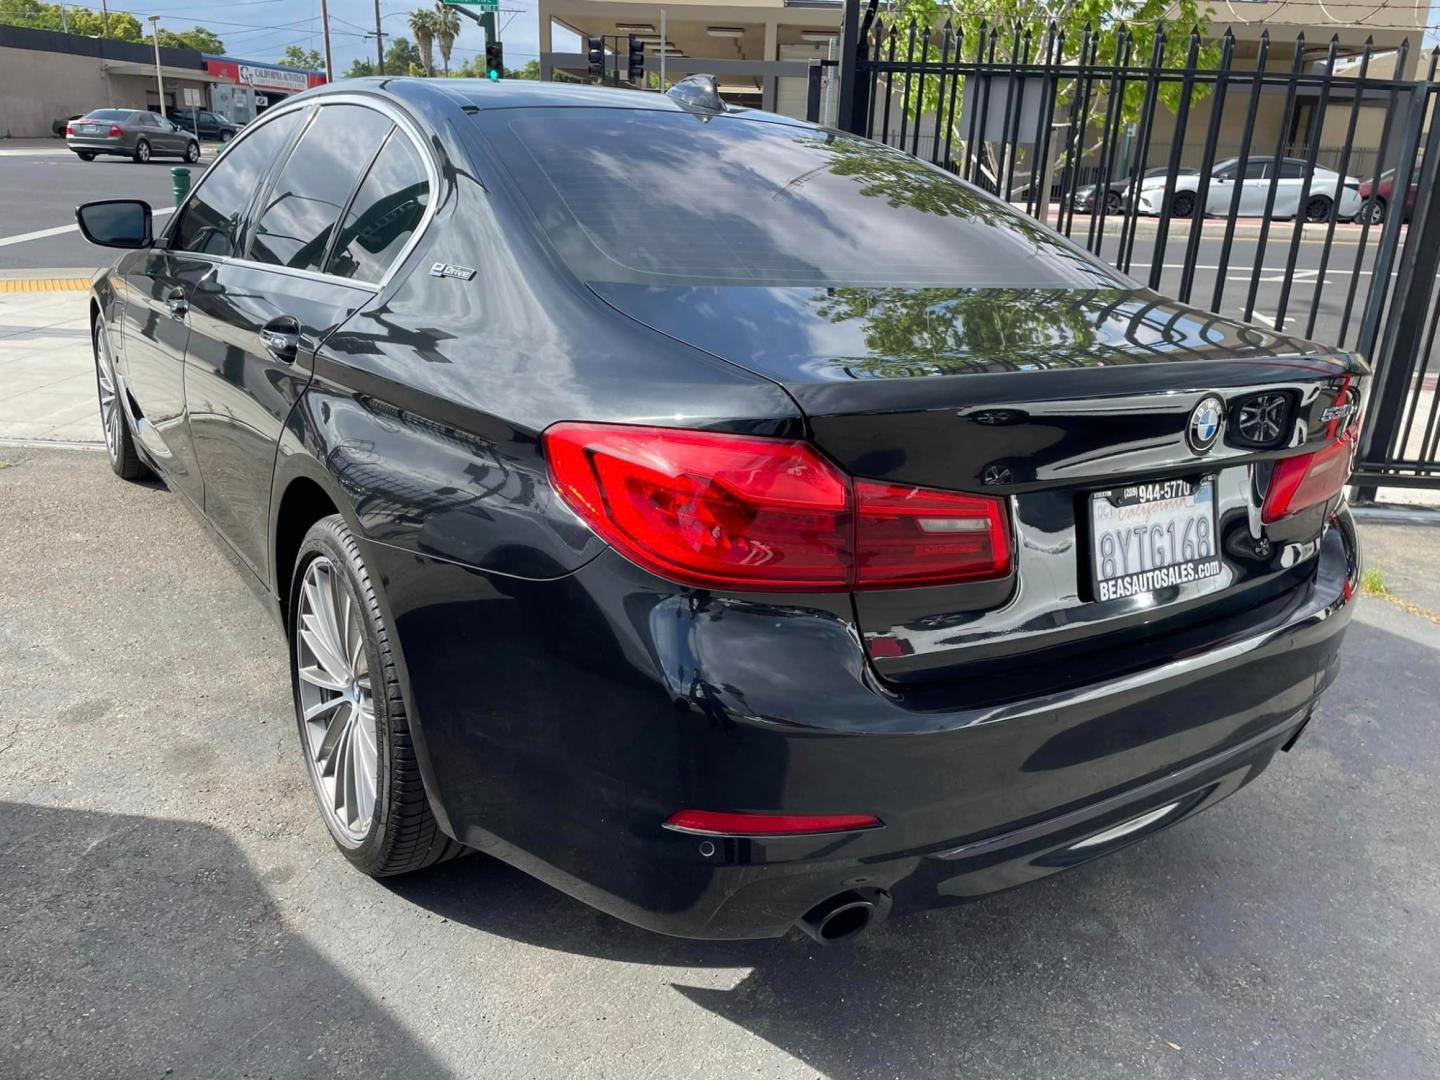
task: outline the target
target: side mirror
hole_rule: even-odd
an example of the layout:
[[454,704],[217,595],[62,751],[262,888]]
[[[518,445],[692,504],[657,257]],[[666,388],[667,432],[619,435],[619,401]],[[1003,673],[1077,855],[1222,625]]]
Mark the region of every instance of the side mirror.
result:
[[149,204],[141,200],[118,199],[89,202],[76,207],[76,218],[81,232],[89,242],[102,246],[129,249],[147,248],[153,245],[152,212]]

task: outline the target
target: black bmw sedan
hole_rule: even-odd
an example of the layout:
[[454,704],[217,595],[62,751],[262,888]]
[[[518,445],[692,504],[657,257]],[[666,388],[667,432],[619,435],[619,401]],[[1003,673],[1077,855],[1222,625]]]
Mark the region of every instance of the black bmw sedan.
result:
[[155,472],[211,526],[288,633],[298,747],[327,827],[347,859],[374,876],[415,870],[471,848],[493,854],[618,917],[670,934],[716,938],[777,937],[798,924],[821,941],[844,939],[887,915],[970,900],[1104,855],[1205,809],[1249,782],[1297,739],[1336,669],[1360,565],[1344,495],[1367,370],[1359,358],[1187,307],[1144,289],[1009,207],[917,159],[862,139],[722,103],[702,80],[671,96],[550,84],[381,79],[346,82],[293,98],[241,131],[158,235],[142,202],[89,203],[77,212],[90,240],[130,249],[96,279],[90,301],[99,396],[112,467],[127,479]]

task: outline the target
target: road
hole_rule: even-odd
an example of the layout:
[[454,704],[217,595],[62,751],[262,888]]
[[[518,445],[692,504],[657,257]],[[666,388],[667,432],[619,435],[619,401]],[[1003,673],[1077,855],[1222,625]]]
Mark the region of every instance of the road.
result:
[[[604,916],[493,860],[475,857],[383,883],[356,874],[335,851],[311,802],[291,713],[284,641],[203,529],[164,487],[119,482],[99,452],[0,449],[0,820],[0,1077],[101,1077],[694,1078],[1088,1078],[1373,1077],[1408,1080],[1440,1076],[1440,832],[1440,749],[1432,725],[1440,630],[1430,615],[1367,596],[1347,636],[1344,672],[1298,746],[1243,792],[1193,820],[1105,859],[973,905],[887,923],[852,948],[823,949],[798,936],[771,943],[696,943],[658,937]],[[1440,530],[1366,530],[1365,538],[1392,588],[1432,581]]]
[[[86,243],[74,225],[74,206],[88,200],[110,198],[143,198],[158,210],[173,207],[171,168],[185,164],[177,159],[156,159],[143,166],[127,159],[101,157],[87,164],[65,149],[62,140],[17,142],[0,141],[0,271],[33,268],[93,268],[109,263],[113,254]],[[219,144],[205,143],[201,164],[189,167],[195,180],[214,157]]]
[[[171,207],[170,167],[176,162],[155,162],[145,167],[117,159],[82,163],[57,141],[0,146],[0,271],[30,268],[93,268],[110,262],[109,253],[88,245],[73,228],[73,206],[90,198],[143,197],[158,209]],[[1341,343],[1341,322],[1352,280],[1357,284],[1345,345],[1353,344],[1363,310],[1379,229],[1370,230],[1361,267],[1356,272],[1360,227],[1340,224],[1322,284],[1318,275],[1324,245],[1315,238],[1324,235],[1312,228],[1298,247],[1294,284],[1284,330],[1333,345]],[[1273,222],[1265,249],[1261,279],[1254,306],[1254,319],[1275,325],[1293,228],[1290,222]],[[1245,315],[1250,279],[1259,254],[1258,241],[1251,236],[1259,221],[1247,222],[1231,251],[1221,312],[1239,317]],[[1199,250],[1192,302],[1209,307],[1221,254],[1220,225],[1209,222]],[[1160,290],[1173,295],[1179,291],[1186,241],[1181,222],[1167,244]],[[1154,252],[1154,219],[1143,219],[1130,273],[1145,281]],[[1100,255],[1108,260],[1115,256],[1119,239],[1112,235],[1103,242]],[[1083,243],[1088,219],[1077,218],[1074,237]],[[1307,318],[1319,295],[1317,318],[1312,329]],[[214,145],[207,147],[204,164],[213,159]]]

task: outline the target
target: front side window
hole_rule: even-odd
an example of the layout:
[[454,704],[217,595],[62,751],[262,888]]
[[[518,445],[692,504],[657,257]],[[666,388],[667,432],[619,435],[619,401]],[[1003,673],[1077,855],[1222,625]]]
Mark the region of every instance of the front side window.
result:
[[378,283],[418,227],[431,197],[428,175],[410,139],[397,129],[392,133],[353,200],[326,270],[334,275]]
[[342,104],[322,107],[301,138],[270,190],[254,231],[249,258],[259,262],[317,271],[321,269],[329,241],[345,204],[360,178],[360,174],[393,126],[390,119],[370,108]]
[[1026,216],[908,154],[841,133],[725,115],[702,119],[686,113],[628,109],[530,108],[477,115],[546,236],[578,277],[585,281],[772,286],[1029,287],[1116,286],[1122,279]]
[[172,233],[173,249],[225,256],[235,254],[244,216],[257,188],[293,134],[304,113],[297,111],[278,116],[248,132],[205,175],[194,195],[186,205]]
[[1286,160],[1282,162],[1280,175],[1282,179],[1302,179],[1306,171],[1305,163],[1301,162]]
[[1249,161],[1246,166],[1245,177],[1246,180],[1259,180],[1266,178],[1267,163],[1262,161]]

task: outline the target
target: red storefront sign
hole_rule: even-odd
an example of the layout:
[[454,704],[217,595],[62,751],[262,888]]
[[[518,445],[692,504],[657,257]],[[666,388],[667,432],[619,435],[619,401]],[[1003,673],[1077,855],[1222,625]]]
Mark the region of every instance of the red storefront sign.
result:
[[257,90],[284,93],[297,93],[312,87],[324,84],[327,80],[323,73],[292,69],[270,64],[261,64],[224,58],[214,58],[206,56],[204,62],[207,72],[237,84],[249,86]]

